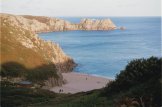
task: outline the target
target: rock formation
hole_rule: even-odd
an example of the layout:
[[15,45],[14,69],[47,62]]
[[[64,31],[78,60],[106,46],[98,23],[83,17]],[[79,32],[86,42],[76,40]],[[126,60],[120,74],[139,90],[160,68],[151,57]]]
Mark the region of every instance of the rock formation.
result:
[[113,22],[109,19],[98,20],[94,19],[82,19],[79,25],[81,27],[78,27],[82,30],[112,30],[116,29],[116,27]]
[[82,19],[80,23],[76,24],[71,22],[60,19],[47,17],[41,16],[30,16],[24,15],[26,16],[20,16],[5,14],[1,14],[8,22],[13,23],[17,26],[20,26],[25,29],[29,30],[33,32],[39,33],[40,32],[50,32],[59,31],[76,30],[113,30],[117,28],[113,22],[109,19],[95,20],[97,19]]

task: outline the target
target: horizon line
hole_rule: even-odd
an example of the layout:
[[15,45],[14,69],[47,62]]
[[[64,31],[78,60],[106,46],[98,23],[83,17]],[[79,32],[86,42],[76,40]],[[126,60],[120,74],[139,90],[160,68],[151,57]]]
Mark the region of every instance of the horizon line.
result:
[[53,16],[49,15],[43,15],[29,14],[24,14],[12,13],[0,12],[0,14],[6,14],[19,15],[26,15],[37,16],[41,16],[54,17],[162,17],[161,15],[155,16],[151,15],[141,16],[143,15],[139,16],[141,15],[135,16],[127,16],[129,15],[123,16],[117,16],[109,15],[111,16],[105,15],[107,16],[101,15],[95,16],[97,15],[91,16],[93,15],[87,16],[82,15],[84,16],[73,15],[75,16],[56,16],[58,15],[55,16],[51,15]]

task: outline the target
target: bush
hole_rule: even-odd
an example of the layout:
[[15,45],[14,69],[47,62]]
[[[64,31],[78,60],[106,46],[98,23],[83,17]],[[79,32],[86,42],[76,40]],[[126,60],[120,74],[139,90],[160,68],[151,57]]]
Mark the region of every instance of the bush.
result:
[[155,57],[151,57],[147,59],[140,59],[132,60],[125,68],[125,69],[120,72],[121,73],[117,75],[115,80],[108,84],[103,93],[101,94],[107,95],[108,98],[115,96],[120,97],[120,98],[123,97],[135,98],[146,97],[150,97],[148,98],[152,99],[152,105],[153,103],[155,107],[161,105],[161,83],[160,84],[161,76],[161,63],[162,59],[160,59]]
[[20,106],[20,107],[24,106],[22,107],[27,107],[27,106],[35,103],[39,103],[43,102],[48,101],[52,98],[55,98],[56,96],[56,94],[47,90],[39,89],[22,88],[19,88],[13,85],[11,86],[12,83],[8,82],[2,82],[1,85],[1,103],[2,107],[16,107]]
[[20,77],[24,75],[24,74],[27,70],[24,66],[18,63],[14,62],[7,62],[9,63],[5,63],[1,65],[0,73],[2,77]]
[[48,78],[53,77],[58,78],[58,74],[57,76],[56,71],[55,65],[43,65],[43,66],[33,69],[28,72],[27,73],[27,77],[26,75],[27,80],[29,80],[33,82],[41,82],[48,79]]
[[28,80],[32,81],[33,82],[41,82],[48,79],[48,78],[53,77],[57,79],[58,77],[59,79],[58,73],[57,75],[56,71],[57,73],[56,68],[54,64],[42,65],[37,67],[33,69],[28,69],[24,66],[16,62],[8,62],[6,63],[5,63],[1,65],[0,74],[3,77],[8,77],[12,78],[17,77],[24,77]]

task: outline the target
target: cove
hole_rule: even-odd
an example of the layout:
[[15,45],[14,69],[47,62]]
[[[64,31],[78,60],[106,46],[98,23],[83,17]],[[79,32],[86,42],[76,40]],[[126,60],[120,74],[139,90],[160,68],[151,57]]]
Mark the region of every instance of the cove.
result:
[[[75,69],[74,71],[77,72],[89,74],[94,75],[103,76],[109,78],[114,78],[116,74],[123,70],[127,63],[133,59],[140,58],[146,58],[151,56],[155,56],[160,57],[161,42],[160,19],[159,17],[139,17],[135,18],[131,17],[127,18],[123,18],[119,17],[120,18],[111,18],[118,26],[123,25],[126,27],[126,30],[100,31],[70,31],[58,32],[40,33],[39,36],[45,40],[50,40],[60,45],[65,53],[71,56],[78,65]],[[69,18],[69,20],[74,20],[74,19],[79,21],[79,18]]]

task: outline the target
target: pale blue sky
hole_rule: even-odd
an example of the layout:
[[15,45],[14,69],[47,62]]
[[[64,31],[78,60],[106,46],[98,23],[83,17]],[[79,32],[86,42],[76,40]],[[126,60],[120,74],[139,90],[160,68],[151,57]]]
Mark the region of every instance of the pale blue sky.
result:
[[43,15],[50,16],[160,16],[161,4],[161,0],[0,0],[1,2],[1,12],[5,13],[20,14]]

